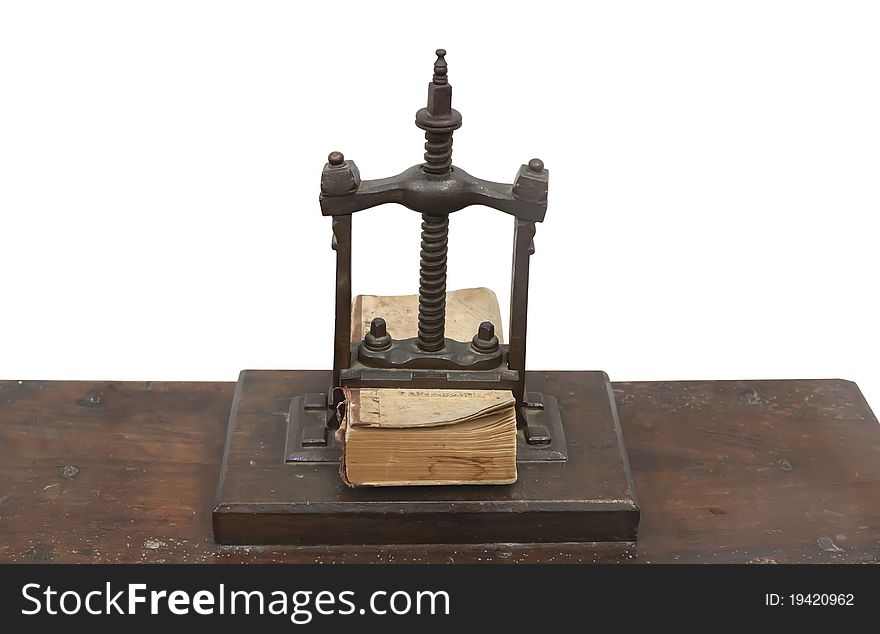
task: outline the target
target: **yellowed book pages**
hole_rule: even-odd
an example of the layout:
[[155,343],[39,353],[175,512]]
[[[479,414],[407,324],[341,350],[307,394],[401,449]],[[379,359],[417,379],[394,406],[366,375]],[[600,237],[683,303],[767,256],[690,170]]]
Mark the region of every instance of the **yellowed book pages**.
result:
[[514,406],[515,400],[512,393],[507,390],[402,389],[380,388],[360,388],[357,392],[351,391],[354,396],[349,404],[352,424],[358,426],[403,428],[410,427],[426,427],[452,424],[476,418]]
[[511,392],[503,390],[442,390],[355,388],[346,391],[346,415],[338,435],[343,445],[341,472],[344,481],[351,486],[385,486],[475,484],[510,484],[516,481],[516,431],[515,400]]
[[[353,300],[352,311],[352,342],[360,342],[370,327],[370,323],[375,316],[385,318],[389,333],[393,338],[398,340],[416,337],[418,329],[418,295],[383,296],[375,295],[359,295]],[[447,292],[446,313],[446,336],[454,341],[470,342],[482,321],[491,321],[495,327],[495,333],[500,343],[504,343],[501,314],[497,298],[494,292],[487,288],[470,288]]]

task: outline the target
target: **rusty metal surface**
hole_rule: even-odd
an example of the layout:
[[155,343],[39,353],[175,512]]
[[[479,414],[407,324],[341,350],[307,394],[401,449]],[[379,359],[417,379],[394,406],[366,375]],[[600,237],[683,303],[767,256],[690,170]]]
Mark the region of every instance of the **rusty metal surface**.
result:
[[[415,123],[425,134],[424,162],[389,178],[362,180],[357,165],[338,151],[331,152],[322,172],[320,202],[322,214],[333,217],[334,247],[337,252],[337,283],[334,369],[334,385],[344,384],[355,359],[378,371],[371,374],[399,383],[402,369],[419,368],[479,370],[488,368],[502,352],[492,332],[496,324],[484,323],[469,342],[463,346],[445,336],[449,215],[471,205],[484,205],[515,216],[512,274],[510,344],[504,359],[498,359],[519,377],[512,389],[520,407],[524,402],[529,257],[534,251],[535,223],[543,221],[547,207],[549,173],[540,158],[521,165],[512,184],[497,183],[476,178],[452,163],[453,134],[462,124],[461,114],[452,107],[452,93],[445,50],[438,49],[425,107],[416,112]],[[351,301],[351,214],[387,203],[400,204],[422,214],[417,337],[412,340],[393,340],[394,325],[379,317],[353,355],[348,345],[351,322],[347,311]],[[517,417],[521,427],[528,422],[524,416]]]

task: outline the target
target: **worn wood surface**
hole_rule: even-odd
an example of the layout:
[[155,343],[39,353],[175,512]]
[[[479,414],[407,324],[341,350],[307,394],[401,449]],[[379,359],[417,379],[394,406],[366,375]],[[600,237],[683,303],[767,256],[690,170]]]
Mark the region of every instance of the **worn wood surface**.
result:
[[170,383],[0,382],[0,560],[26,562],[590,562],[880,562],[880,427],[855,384],[840,380],[794,380],[784,381],[619,383],[615,392],[642,510],[639,542],[635,545],[572,544],[455,546],[219,547],[211,540],[211,514],[234,383]]

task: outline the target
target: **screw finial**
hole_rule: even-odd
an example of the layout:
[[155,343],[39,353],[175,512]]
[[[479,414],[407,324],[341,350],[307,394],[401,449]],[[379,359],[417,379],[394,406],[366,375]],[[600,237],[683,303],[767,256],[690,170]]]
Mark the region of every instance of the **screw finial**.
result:
[[541,172],[544,168],[544,162],[538,158],[534,158],[529,161],[528,166],[531,171],[536,172]]
[[434,68],[433,83],[437,85],[443,85],[447,84],[447,73],[448,67],[445,59],[446,51],[445,49],[437,49],[436,51],[437,59],[434,64]]
[[337,151],[332,151],[328,156],[328,161],[330,165],[334,166],[338,166],[343,164],[344,160],[344,156],[341,152]]

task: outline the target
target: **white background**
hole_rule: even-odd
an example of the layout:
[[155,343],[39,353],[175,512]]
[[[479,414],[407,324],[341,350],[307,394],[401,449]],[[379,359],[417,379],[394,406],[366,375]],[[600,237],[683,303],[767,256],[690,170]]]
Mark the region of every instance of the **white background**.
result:
[[[455,138],[455,164],[482,178],[510,182],[520,164],[540,155],[551,172],[550,208],[538,231],[532,269],[528,367],[535,369],[604,369],[616,380],[841,377],[857,381],[870,401],[880,402],[877,216],[880,211],[880,6],[869,2],[344,2],[3,2],[0,10],[0,379],[234,380],[242,368],[327,368],[331,367],[334,255],[330,248],[330,223],[317,208],[320,171],[330,149],[356,160],[365,179],[391,175],[421,160],[423,138],[412,117],[424,103],[436,47],[446,47],[455,104],[465,119]],[[355,292],[408,293],[417,287],[419,219],[410,210],[390,206],[355,217]],[[449,288],[486,285],[507,305],[511,218],[481,207],[452,216]],[[560,331],[569,333],[571,345],[559,345]],[[486,251],[485,232],[499,236]]]

